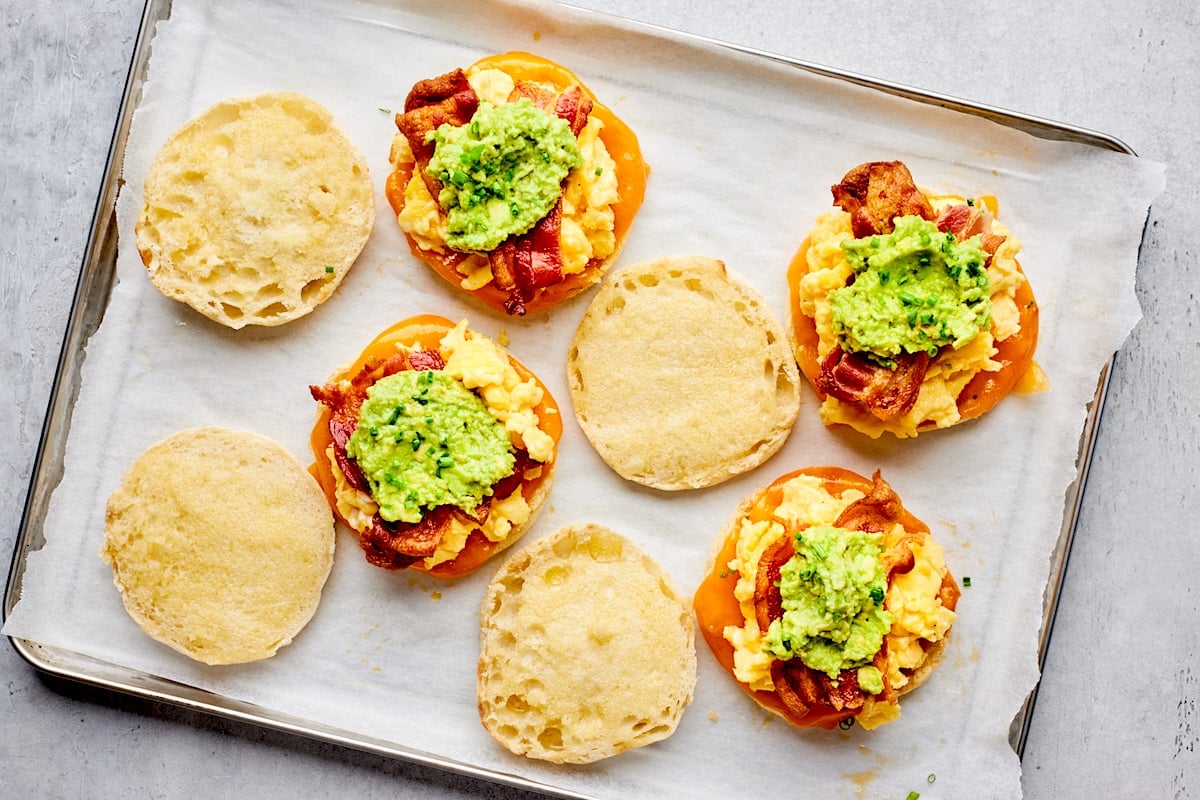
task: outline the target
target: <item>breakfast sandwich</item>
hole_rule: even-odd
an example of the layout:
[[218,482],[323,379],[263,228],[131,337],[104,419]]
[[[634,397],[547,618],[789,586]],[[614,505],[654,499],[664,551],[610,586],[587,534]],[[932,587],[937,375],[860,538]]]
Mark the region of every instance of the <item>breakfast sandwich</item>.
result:
[[334,557],[334,520],[318,484],[291,453],[265,436],[209,426],[183,430],[148,448],[130,467],[107,501],[102,559],[110,565],[126,611],[149,636],[198,661],[212,665],[238,664],[269,658],[295,638],[314,615]]
[[679,596],[663,568],[626,538],[596,523],[568,526],[516,552],[495,575],[488,588],[481,608],[481,652],[478,669],[477,698],[482,725],[499,743],[517,755],[557,763],[585,764],[671,737],[692,697],[696,678],[693,619],[687,601]]
[[469,574],[493,554],[513,544],[530,527],[549,493],[562,426],[558,408],[548,390],[528,369],[489,338],[438,316],[422,315],[399,322],[376,337],[353,363],[337,372],[323,385],[310,387],[311,396],[322,405],[312,436],[314,471],[338,518],[356,534],[370,564],[387,569],[415,569],[441,578]]
[[181,301],[207,317],[230,328],[280,325],[306,315],[330,297],[353,265],[371,234],[375,212],[374,190],[363,155],[345,135],[326,108],[308,97],[284,91],[222,100],[185,124],[162,145],[145,179],[143,207],[135,229],[137,247],[152,284],[167,297]]
[[627,479],[661,490],[686,490],[714,485],[758,466],[782,447],[799,413],[799,374],[789,351],[783,329],[760,294],[714,258],[676,256],[629,265],[612,273],[597,293],[577,329],[568,356],[568,383],[578,423],[599,455],[615,472]]
[[905,509],[898,496],[877,471],[871,479],[843,469],[821,466],[788,473],[744,500],[727,523],[716,544],[706,574],[693,599],[701,632],[720,665],[755,702],[797,727],[832,728],[851,719],[869,730],[900,717],[899,697],[926,681],[941,657],[953,623],[960,591],[926,525]]
[[416,83],[406,98],[389,158],[393,168],[385,192],[413,254],[449,282],[495,309],[517,316],[547,309],[596,283],[617,257],[643,198],[647,172],[635,134],[567,68],[528,53],[514,52],[486,57],[467,67]]
[[1011,391],[1028,392],[1048,389],[1047,377],[1033,359],[1038,333],[1038,305],[1016,257],[1022,243],[998,219],[995,197],[954,197],[920,189],[902,162],[871,162],[854,167],[832,190],[836,209],[821,215],[796,254],[788,271],[790,334],[796,360],[822,401],[820,413],[826,425],[847,425],[876,438],[886,431],[898,437],[913,437],[923,430],[948,427],[986,413]]

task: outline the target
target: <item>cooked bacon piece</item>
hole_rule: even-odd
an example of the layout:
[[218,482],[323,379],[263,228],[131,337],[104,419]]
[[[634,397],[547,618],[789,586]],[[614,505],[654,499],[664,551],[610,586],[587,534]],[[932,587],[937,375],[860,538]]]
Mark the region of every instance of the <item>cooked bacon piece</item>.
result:
[[416,371],[435,370],[442,370],[445,366],[445,362],[439,351],[433,350],[415,350],[407,353],[407,359],[409,368]]
[[388,523],[375,516],[369,529],[359,534],[359,540],[369,562],[375,565],[390,569],[400,569],[411,565],[415,560],[427,557],[435,553],[453,517],[451,506],[440,506],[426,512],[418,523]]
[[840,528],[881,533],[892,524],[900,520],[903,513],[903,507],[899,497],[877,469],[872,477],[873,485],[870,493],[847,506],[835,521],[834,525]]
[[514,82],[514,87],[506,100],[511,103],[527,98],[534,106],[548,113],[552,113],[555,99],[555,92],[545,86],[535,82],[521,80]]
[[510,237],[488,255],[496,286],[509,292],[504,309],[511,315],[524,315],[526,303],[532,299],[536,290],[556,284],[562,281],[561,220],[561,198],[553,209],[529,231],[519,236]]
[[443,124],[458,126],[468,124],[477,109],[479,100],[462,69],[456,69],[446,74],[417,82],[405,100],[404,113],[396,115],[396,124],[408,141],[416,162],[415,169],[425,182],[432,197],[436,198],[442,187],[437,179],[425,173],[435,148],[434,141],[426,142],[427,135]]
[[945,608],[952,611],[956,610],[957,602],[961,594],[961,590],[951,574],[947,571],[939,588],[938,597],[939,603]]
[[776,695],[796,718],[802,718],[813,705],[820,703],[822,699],[818,684],[811,670],[796,658],[788,661],[774,660],[770,669]]
[[781,569],[794,554],[794,538],[789,534],[782,537],[761,554],[756,574],[754,600],[756,619],[761,630],[765,632],[773,620],[781,618],[783,613],[781,594],[778,587],[781,576]]
[[555,114],[568,122],[570,130],[577,138],[586,124],[594,103],[589,99],[584,97],[580,86],[572,85],[561,93],[555,106]]
[[836,680],[823,673],[819,674],[820,683],[830,705],[837,710],[862,708],[865,698],[865,694],[859,686],[857,668],[842,671]]
[[356,462],[348,458],[345,450],[347,442],[357,426],[358,416],[365,394],[354,391],[353,387],[346,389],[340,384],[334,383],[323,386],[310,386],[310,393],[315,400],[327,406],[330,410],[328,428],[332,439],[334,458],[348,485],[359,491],[369,492],[369,485]]
[[901,161],[864,163],[847,172],[840,183],[831,187],[834,203],[851,215],[852,232],[856,238],[877,234],[890,233],[894,228],[893,219],[898,216],[915,215],[932,221],[935,216],[929,201],[916,185],[907,167]]
[[873,362],[861,354],[843,351],[840,346],[835,346],[821,363],[821,369],[815,381],[817,388],[823,393],[862,407],[879,419],[885,421],[907,413],[915,403],[930,362],[930,356],[924,352],[913,354],[902,353],[894,358],[896,369],[889,369]]
[[1006,237],[992,232],[993,215],[987,209],[979,205],[970,205],[963,203],[944,208],[939,214],[935,222],[940,231],[954,234],[960,242],[976,235],[981,236],[981,245],[990,258]]

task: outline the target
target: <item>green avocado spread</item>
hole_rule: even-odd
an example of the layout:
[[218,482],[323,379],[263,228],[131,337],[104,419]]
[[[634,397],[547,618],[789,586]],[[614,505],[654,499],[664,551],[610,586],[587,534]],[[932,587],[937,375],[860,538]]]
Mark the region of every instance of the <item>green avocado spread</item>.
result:
[[843,241],[841,247],[855,275],[849,286],[829,292],[834,329],[844,349],[869,354],[878,362],[891,367],[891,359],[902,353],[928,352],[932,357],[942,346],[962,347],[991,324],[990,282],[985,267],[987,256],[977,236],[959,242],[953,234],[940,232],[934,223],[917,216],[896,217],[894,232]]
[[451,504],[469,512],[475,509],[496,482],[512,473],[515,461],[508,435],[503,425],[491,416],[482,400],[459,382],[440,370],[407,370],[382,378],[370,387],[359,414],[358,425],[346,444],[347,455],[355,460],[369,483],[383,521],[419,522],[425,509]]
[[868,693],[882,692],[882,675],[871,663],[892,623],[892,616],[884,607],[886,583],[882,562],[882,536],[876,533],[853,531],[822,525],[807,528],[795,536],[795,554],[782,567],[779,585],[783,611],[782,617],[771,622],[764,638],[764,649],[783,661],[797,656],[808,667],[836,678],[845,670],[857,669],[859,686]]
[[527,232],[554,207],[560,194],[562,182],[570,170],[582,164],[581,152],[567,122],[535,107],[527,98],[497,106],[482,101],[469,123],[461,126],[443,124],[427,136],[435,142],[435,151],[426,171],[443,185],[437,201],[447,214],[446,244],[456,251],[492,251],[509,236]]

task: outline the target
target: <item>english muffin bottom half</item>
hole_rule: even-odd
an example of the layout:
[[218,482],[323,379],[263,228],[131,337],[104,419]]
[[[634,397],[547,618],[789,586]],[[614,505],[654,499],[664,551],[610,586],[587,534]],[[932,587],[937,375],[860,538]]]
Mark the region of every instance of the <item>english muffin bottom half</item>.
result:
[[160,148],[145,178],[143,204],[135,229],[136,244],[152,284],[167,297],[183,302],[212,320],[235,330],[250,326],[278,326],[304,316],[330,298],[357,259],[371,233],[375,215],[374,190],[365,159],[324,106],[308,97],[286,91],[223,99],[183,125]]
[[334,521],[319,486],[296,458],[278,443],[257,434],[214,427],[181,430],[150,447],[132,464],[108,499],[102,558],[110,565],[126,611],[149,636],[196,660],[212,665],[238,664],[269,658],[298,635],[315,613],[334,555]]
[[696,678],[693,619],[686,599],[678,594],[664,568],[627,538],[603,526],[589,523],[568,526],[515,552],[491,580],[481,608],[481,652],[478,669],[477,698],[482,725],[501,745],[520,756],[557,763],[586,764],[671,737],[692,697]]
[[577,422],[601,458],[623,478],[658,489],[673,491],[709,487],[754,468],[778,451],[790,433],[799,413],[799,375],[782,329],[761,294],[717,259],[690,256],[664,258],[628,265],[611,273],[595,296],[578,327],[568,354],[567,378]]

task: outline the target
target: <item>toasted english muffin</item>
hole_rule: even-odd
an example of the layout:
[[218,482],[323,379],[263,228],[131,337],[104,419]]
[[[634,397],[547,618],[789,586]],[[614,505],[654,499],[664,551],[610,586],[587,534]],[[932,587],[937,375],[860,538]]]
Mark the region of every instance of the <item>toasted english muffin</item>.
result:
[[516,754],[556,763],[587,763],[670,737],[692,698],[696,675],[693,622],[687,602],[677,594],[663,568],[625,538],[597,524],[568,526],[514,554],[494,577],[483,600],[477,695],[482,724],[497,741]]
[[108,500],[102,557],[111,567],[126,610],[149,636],[205,664],[236,664],[268,658],[294,638],[313,616],[333,561],[334,520],[320,487],[294,456],[274,441],[255,434],[209,427],[183,430],[150,447],[134,462]]
[[375,220],[374,192],[365,159],[323,106],[303,95],[279,92],[225,99],[185,124],[162,145],[145,180],[143,207],[136,228],[137,247],[154,286],[166,296],[185,303],[216,322],[237,330],[247,325],[277,326],[305,315],[331,296],[364,247]]
[[799,411],[799,374],[782,327],[759,294],[714,259],[693,256],[658,259],[627,266],[612,274],[598,292],[578,328],[568,355],[568,382],[578,423],[601,457],[622,477],[657,489],[682,490],[714,485],[758,466],[780,448],[793,427]]

